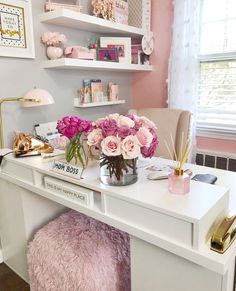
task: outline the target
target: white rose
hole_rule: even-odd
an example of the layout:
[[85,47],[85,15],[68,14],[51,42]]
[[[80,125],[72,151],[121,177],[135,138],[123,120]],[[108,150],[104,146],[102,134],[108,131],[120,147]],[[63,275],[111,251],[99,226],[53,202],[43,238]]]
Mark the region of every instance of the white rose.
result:
[[122,115],[120,115],[117,121],[117,123],[119,127],[124,126],[128,126],[130,128],[134,127],[135,124],[134,121],[127,117]]
[[92,130],[88,135],[87,140],[87,144],[90,146],[98,146],[103,138],[102,131],[100,128],[99,128]]
[[140,154],[140,149],[139,142],[136,136],[135,136],[129,135],[131,136],[127,136],[122,142],[121,146],[122,154],[125,160],[126,159],[132,159],[137,158]]
[[141,124],[146,127],[149,128],[151,128],[156,129],[156,127],[155,123],[150,120],[144,116],[141,116],[140,119]]
[[116,121],[118,121],[120,115],[117,113],[112,114],[108,115],[108,119],[112,119]]
[[121,155],[121,143],[120,139],[114,136],[109,136],[105,138],[101,143],[102,152],[106,155],[109,156],[116,156]]

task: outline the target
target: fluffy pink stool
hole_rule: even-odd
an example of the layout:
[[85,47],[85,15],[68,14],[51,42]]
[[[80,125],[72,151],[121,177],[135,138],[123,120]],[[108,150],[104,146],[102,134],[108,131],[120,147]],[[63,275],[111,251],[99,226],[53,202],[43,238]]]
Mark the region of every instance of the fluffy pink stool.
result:
[[114,228],[77,212],[71,210],[49,223],[37,232],[33,240],[29,245],[28,256],[28,263],[31,291],[131,291],[130,268],[130,248],[128,235]]

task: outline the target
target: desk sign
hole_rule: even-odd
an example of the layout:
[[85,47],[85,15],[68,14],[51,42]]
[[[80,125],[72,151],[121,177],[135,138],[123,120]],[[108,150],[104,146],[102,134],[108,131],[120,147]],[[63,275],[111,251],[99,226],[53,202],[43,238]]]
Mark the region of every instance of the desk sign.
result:
[[44,182],[45,188],[55,193],[68,198],[76,201],[80,203],[80,204],[89,205],[93,205],[93,191],[61,180],[47,176],[44,177]]
[[72,177],[76,179],[80,179],[83,172],[83,169],[84,168],[73,165],[67,163],[62,161],[54,161],[53,165],[52,163],[52,168],[51,170],[55,172],[60,173],[60,174]]

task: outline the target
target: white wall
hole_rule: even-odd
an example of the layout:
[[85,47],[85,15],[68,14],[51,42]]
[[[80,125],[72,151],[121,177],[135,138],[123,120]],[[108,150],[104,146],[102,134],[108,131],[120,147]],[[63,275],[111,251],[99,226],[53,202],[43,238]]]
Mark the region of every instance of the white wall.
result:
[[[70,41],[66,44],[85,44],[90,36],[89,34],[75,30],[57,26],[41,24],[38,19],[43,10],[44,0],[32,0],[34,27],[34,35],[36,54],[36,59],[25,59],[0,57],[0,98],[5,97],[18,97],[22,96],[28,91],[35,86],[48,90],[53,96],[55,100],[55,104],[50,106],[34,108],[33,109],[21,108],[20,104],[14,103],[4,103],[2,110],[3,114],[5,146],[11,147],[13,134],[14,130],[27,132],[31,132],[34,124],[57,120],[65,115],[76,115],[93,120],[112,112],[116,112],[125,113],[130,106],[131,90],[131,75],[128,73],[104,72],[100,71],[96,72],[88,71],[52,70],[46,70],[41,68],[41,62],[46,59],[45,50],[44,46],[40,43],[40,37],[43,31],[59,31],[64,33]],[[77,96],[77,89],[82,86],[82,79],[101,78],[105,86],[110,81],[114,81],[118,83],[120,87],[120,93],[121,99],[126,99],[127,103],[123,105],[110,107],[99,107],[91,109],[83,109],[73,108],[73,98]]]

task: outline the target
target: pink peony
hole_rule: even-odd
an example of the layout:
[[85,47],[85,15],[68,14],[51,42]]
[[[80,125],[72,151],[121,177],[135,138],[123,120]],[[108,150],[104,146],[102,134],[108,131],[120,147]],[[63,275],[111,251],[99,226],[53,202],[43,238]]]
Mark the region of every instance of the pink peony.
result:
[[92,122],[90,121],[84,120],[80,120],[80,122],[78,124],[78,131],[81,132],[85,132],[87,133],[91,131],[92,129]]
[[91,121],[83,120],[77,117],[73,117],[67,116],[57,122],[57,126],[58,132],[70,139],[77,135],[78,133],[82,133],[83,132],[88,133],[92,128],[92,123]]
[[57,124],[57,128],[59,133],[63,134],[65,136],[70,139],[77,134],[78,130],[78,118],[74,117],[65,117],[61,119],[63,120],[59,120]]
[[141,127],[138,131],[136,135],[137,138],[141,146],[149,147],[153,139],[153,136],[151,132],[145,127]]
[[90,146],[100,146],[100,144],[103,138],[102,131],[100,128],[95,128],[97,129],[93,129],[89,134],[87,138],[88,138],[87,143]]
[[54,46],[66,43],[67,41],[66,36],[63,34],[58,33],[60,32],[53,32],[47,31],[42,34],[41,39],[42,43],[46,45],[47,46]]
[[140,147],[139,142],[136,136],[130,135],[123,140],[121,145],[122,153],[124,159],[133,159],[138,157],[140,153]]
[[105,138],[101,143],[102,152],[107,156],[117,156],[121,155],[121,142],[119,138],[113,136],[109,136]]

